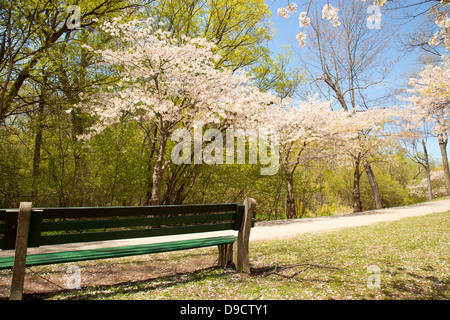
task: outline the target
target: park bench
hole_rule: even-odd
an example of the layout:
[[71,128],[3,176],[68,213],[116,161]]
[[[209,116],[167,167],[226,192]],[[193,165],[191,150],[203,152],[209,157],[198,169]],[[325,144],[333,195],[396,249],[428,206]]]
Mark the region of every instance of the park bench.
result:
[[[73,262],[130,256],[215,246],[219,248],[219,265],[226,266],[232,261],[239,271],[249,272],[248,243],[253,214],[256,204],[255,199],[248,198],[242,203],[220,204],[182,205],[127,207],[84,207],[62,208],[32,208],[31,202],[21,202],[19,209],[0,209],[0,249],[5,250],[14,250],[14,255],[0,257],[0,269],[12,269],[12,278],[10,294],[10,300],[21,299],[24,285],[25,268],[31,266]],[[198,234],[197,238],[188,237],[184,239],[163,241],[154,242],[117,246],[100,246],[100,248],[27,254],[27,248],[33,248],[52,245],[64,245],[76,243],[78,247],[91,242],[180,235]],[[237,235],[212,235],[208,232],[231,230],[238,231]]]

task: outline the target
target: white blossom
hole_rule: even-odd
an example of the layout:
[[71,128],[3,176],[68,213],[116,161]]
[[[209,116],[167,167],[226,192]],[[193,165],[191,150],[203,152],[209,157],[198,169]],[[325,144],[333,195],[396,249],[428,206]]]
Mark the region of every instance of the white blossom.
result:
[[310,25],[311,21],[312,20],[308,17],[307,16],[307,12],[301,12],[299,16],[299,26],[302,27],[308,27]]
[[299,43],[299,44],[301,47],[305,47],[306,45],[306,34],[301,32],[299,33],[297,33],[296,38]]
[[410,106],[405,106],[405,117],[408,117],[415,126],[420,127],[426,122],[431,124],[436,134],[448,134],[450,130],[450,57],[443,56],[444,62],[437,66],[431,65],[426,65],[416,78],[411,78],[408,84],[412,87],[407,91],[412,95],[408,97],[398,97],[401,99],[410,102]]
[[297,4],[295,3],[290,3],[292,4],[288,4],[285,8],[287,12],[292,13],[296,13],[297,11]]
[[284,8],[279,8],[277,11],[278,16],[280,16],[284,18],[289,18],[289,16],[290,16],[288,11]]
[[333,6],[329,4],[325,4],[322,10],[322,18],[325,19],[330,20],[336,28],[342,24],[339,21],[338,13],[339,9],[334,7]]
[[214,66],[221,57],[215,53],[215,45],[203,38],[182,37],[181,42],[173,41],[169,32],[153,28],[151,18],[142,23],[136,19],[122,24],[117,18],[112,22],[106,22],[102,27],[105,32],[115,35],[127,45],[112,49],[94,51],[101,55],[103,65],[120,67],[121,80],[112,85],[99,88],[98,93],[84,97],[78,107],[96,116],[99,122],[92,127],[92,134],[84,137],[101,132],[104,128],[120,121],[125,113],[129,119],[139,120],[144,118],[155,123],[162,131],[180,122],[189,127],[193,121],[216,122],[218,118],[226,119],[238,126],[244,126],[245,118],[243,114],[255,113],[270,102],[277,103],[281,100],[270,93],[260,92],[243,71],[233,72],[224,68],[219,70]]
[[293,3],[292,3],[290,4],[289,4],[283,8],[279,8],[277,11],[277,14],[282,17],[286,18],[290,18],[289,17],[291,13],[296,13],[297,11],[297,4]]
[[374,4],[381,7],[381,6],[385,6],[383,5],[388,1],[386,0],[375,0]]

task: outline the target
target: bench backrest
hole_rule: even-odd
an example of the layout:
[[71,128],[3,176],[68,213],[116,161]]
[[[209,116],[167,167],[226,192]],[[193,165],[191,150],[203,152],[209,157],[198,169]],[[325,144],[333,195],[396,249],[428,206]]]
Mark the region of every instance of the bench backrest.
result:
[[[240,203],[228,204],[178,205],[127,207],[84,207],[62,208],[33,208],[31,213],[28,246],[35,247],[46,245],[113,240],[172,235],[228,230],[239,230],[244,212],[244,205]],[[17,226],[17,220],[18,210],[12,210],[0,209],[0,248],[4,250],[14,249]]]
[[5,231],[5,227],[6,209],[0,209],[0,248],[3,248],[4,238]]

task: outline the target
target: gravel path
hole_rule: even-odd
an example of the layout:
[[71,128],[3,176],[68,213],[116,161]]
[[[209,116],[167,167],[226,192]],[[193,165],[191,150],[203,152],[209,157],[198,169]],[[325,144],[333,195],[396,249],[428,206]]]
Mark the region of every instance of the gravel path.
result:
[[380,222],[388,221],[392,221],[408,217],[418,216],[427,214],[445,212],[450,210],[450,199],[441,200],[402,207],[390,208],[368,211],[356,214],[339,215],[324,217],[289,220],[283,220],[263,222],[259,223],[252,229],[250,239],[252,241],[278,239],[289,237],[309,232],[316,232],[339,229],[341,228],[368,225]]
[[[266,240],[281,239],[309,232],[316,232],[373,224],[378,222],[398,220],[402,218],[449,211],[450,209],[450,199],[436,201],[418,204],[410,206],[368,211],[356,214],[338,215],[326,217],[296,219],[290,220],[282,220],[262,222],[256,223],[251,232],[250,241],[261,241]],[[55,252],[77,250],[83,250],[104,247],[109,247],[140,244],[145,243],[154,243],[164,241],[174,241],[182,239],[190,239],[216,236],[223,235],[237,235],[236,231],[217,232],[201,233],[189,235],[184,235],[123,240],[118,240],[105,242],[79,243],[65,245],[49,246],[44,246],[37,248],[28,248],[28,254],[46,253]],[[10,256],[14,254],[13,250],[0,251],[0,257],[5,256]]]

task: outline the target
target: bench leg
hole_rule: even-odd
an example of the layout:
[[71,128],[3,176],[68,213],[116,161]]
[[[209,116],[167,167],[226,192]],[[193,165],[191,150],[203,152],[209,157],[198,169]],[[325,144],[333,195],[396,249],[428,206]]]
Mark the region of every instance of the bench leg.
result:
[[21,202],[19,210],[18,221],[17,233],[15,247],[15,256],[14,260],[12,280],[10,292],[10,300],[21,300],[23,293],[25,272],[27,252],[28,238],[30,220],[31,210],[31,202]]
[[245,208],[240,229],[238,235],[236,245],[235,262],[237,270],[241,272],[250,273],[249,254],[249,241],[250,233],[252,222],[253,214],[256,207],[256,200],[247,197],[244,201]]
[[219,266],[226,268],[229,264],[229,263],[233,262],[233,243],[228,243],[226,244],[222,244],[218,245],[219,256],[218,261]]

